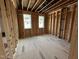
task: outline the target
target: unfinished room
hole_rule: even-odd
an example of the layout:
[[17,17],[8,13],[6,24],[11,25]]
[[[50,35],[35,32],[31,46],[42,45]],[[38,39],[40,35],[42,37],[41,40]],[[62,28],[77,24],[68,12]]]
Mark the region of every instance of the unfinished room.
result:
[[76,0],[0,0],[0,59],[78,59],[78,27],[78,1]]

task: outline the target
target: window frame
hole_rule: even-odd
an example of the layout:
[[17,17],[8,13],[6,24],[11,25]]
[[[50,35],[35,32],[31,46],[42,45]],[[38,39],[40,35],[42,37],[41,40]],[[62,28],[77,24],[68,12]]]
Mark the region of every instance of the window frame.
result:
[[31,28],[25,28],[25,24],[22,25],[24,25],[24,29],[28,30],[31,29],[32,29],[32,15],[27,13],[25,14],[23,14],[23,24],[24,22],[24,15],[30,15],[31,17],[31,23],[30,21],[31,25]]
[[[43,15],[39,15],[38,18],[38,28],[41,29],[45,28],[45,16]],[[44,27],[40,27],[39,24],[39,20],[40,22],[39,18],[40,16],[44,17],[43,26]]]

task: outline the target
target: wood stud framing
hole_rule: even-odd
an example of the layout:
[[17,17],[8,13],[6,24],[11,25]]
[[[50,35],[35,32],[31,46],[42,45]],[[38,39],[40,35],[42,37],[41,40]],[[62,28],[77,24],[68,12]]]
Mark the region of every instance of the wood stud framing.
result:
[[44,0],[35,11],[37,11],[46,1],[47,0]]
[[53,0],[48,3],[48,4],[38,11],[39,13],[41,11],[54,1],[55,0]]
[[[27,5],[26,7],[24,2],[23,4],[24,0],[20,0],[16,2],[20,4],[16,7],[20,7],[23,8],[20,10],[26,10],[27,8],[27,11],[31,11],[41,13],[46,13],[50,12],[55,9],[60,8],[65,6],[65,5],[70,4],[76,1],[77,0],[57,0],[59,1],[51,0],[52,1],[45,0],[41,1],[43,0],[32,0],[34,1],[33,4],[31,0],[26,0],[29,2],[25,4],[27,4]],[[52,2],[56,2],[54,3],[52,5]],[[19,10],[21,8],[17,9]],[[47,4],[47,2],[48,2],[48,3]],[[32,3],[32,4],[31,5],[31,3]],[[32,6],[32,7],[31,8],[31,6]],[[48,6],[49,6],[49,7],[48,8]],[[64,6],[63,6],[63,5],[64,5]]]
[[58,23],[57,28],[58,26],[57,31],[57,36],[59,37],[60,30],[60,26],[61,18],[61,10],[59,10],[57,14],[58,14],[58,19],[57,17]]
[[48,8],[42,11],[42,12],[46,12],[44,11],[48,12],[50,8],[54,7],[56,5],[62,1],[63,0],[61,0],[59,1]]
[[[76,17],[77,11],[76,7],[77,8],[74,4],[69,7],[67,6],[66,8],[64,5],[64,7],[54,11],[51,11],[51,13],[49,13],[48,17],[50,18],[46,20],[49,20],[49,27],[48,25],[49,29],[49,33],[54,35],[60,38],[62,38],[70,42],[71,42],[72,46],[71,44],[72,48],[74,46],[76,49],[75,45],[72,44],[75,44],[77,40],[77,22],[76,18],[78,17]],[[6,35],[6,39],[8,43],[8,49],[9,55],[7,55],[7,53],[5,51],[3,41],[2,42],[3,37],[1,35],[3,33],[0,33],[0,39],[1,39],[0,42],[0,49],[3,51],[0,51],[0,55],[3,55],[2,56],[2,57],[0,56],[0,58],[1,59],[6,59],[8,58],[13,59],[13,54],[14,54],[17,42],[15,41],[18,41],[18,29],[17,18],[16,9],[13,4],[11,0],[0,0],[0,7],[1,11],[0,9],[2,16],[2,22],[4,29],[5,32],[4,32]],[[40,8],[46,1],[46,0],[43,1],[42,4],[38,5],[40,6],[36,8],[36,10],[35,8],[38,3],[40,1],[38,0],[37,0],[32,9],[30,10],[33,11],[35,9],[35,10],[36,12],[39,8],[40,9],[38,12],[42,11],[43,12],[47,11],[48,12],[53,9],[53,10],[58,7],[70,1],[68,0],[66,1],[61,4],[57,5],[57,4],[61,2],[63,0],[59,0],[59,1],[48,8],[47,8],[46,7],[53,1],[55,0],[53,0],[50,2],[45,6],[41,9]],[[68,12],[68,8],[72,9],[71,10],[71,15],[70,15],[71,17],[69,18],[70,22],[68,23],[67,22]],[[38,21],[36,15],[37,15],[39,14],[34,15],[36,14],[34,13],[32,17],[35,21],[35,19],[37,20],[33,23],[39,24],[37,23]],[[29,31],[31,31],[30,34],[30,35],[37,34],[39,34],[35,32],[36,26],[35,24],[33,25],[35,28],[33,28],[34,32],[32,34],[32,30]],[[29,11],[29,8],[31,4],[31,0],[29,0],[28,6],[27,7],[27,11]],[[40,34],[43,34],[44,32],[44,30],[45,29],[40,29],[36,31],[41,32]],[[67,30],[68,30],[67,34],[66,33],[67,24],[70,24],[69,25],[69,26]],[[75,54],[72,52],[74,51],[71,47],[71,53]],[[22,10],[23,8],[23,0],[22,2]],[[68,39],[64,37],[69,37],[69,39]],[[44,10],[43,10],[45,7],[46,8],[46,9]],[[68,33],[68,36],[65,35],[67,35]],[[42,30],[42,32],[40,31]],[[25,33],[24,35],[26,35]],[[76,40],[74,40],[75,38]],[[75,41],[75,43],[73,42]],[[72,54],[71,56],[73,56]],[[72,57],[70,58],[72,59]],[[58,6],[55,6],[56,5]],[[55,8],[52,8],[53,7]],[[38,25],[37,26],[38,28]],[[9,56],[11,57],[8,57]]]
[[37,0],[34,5],[32,9],[31,10],[32,12],[33,10],[37,4],[38,4],[39,0]]
[[[17,24],[16,24],[15,23],[18,23],[16,21],[14,22],[12,21],[14,20],[17,20],[16,13],[15,14],[16,10],[14,10],[15,8],[15,6],[14,6],[12,1],[11,0],[7,0],[3,1],[5,0],[0,0],[0,5],[2,17],[2,19],[1,18],[0,20],[2,20],[2,23],[4,29],[5,37],[4,38],[6,39],[7,43],[6,42],[7,47],[5,48],[4,47],[5,47],[4,44],[4,42],[2,42],[3,44],[3,48],[4,48],[3,50],[1,50],[5,53],[3,57],[2,55],[3,58],[0,57],[0,59],[4,59],[2,58],[9,59],[13,59],[13,54],[15,53],[16,43],[17,45],[16,41],[18,40],[18,31],[17,27],[18,29]],[[1,41],[3,38],[2,36]],[[14,26],[14,23],[16,25]],[[0,42],[0,45],[2,44]],[[1,49],[2,47],[0,46],[0,47]],[[0,35],[2,34],[1,32]],[[5,3],[4,4],[4,2],[5,2]],[[11,10],[11,8],[12,8],[12,9]],[[14,16],[14,17],[13,18],[13,16]]]
[[29,0],[29,1],[27,8],[27,12],[29,8],[31,3],[31,0]]
[[71,20],[70,23],[71,21],[70,28],[70,39],[69,37],[70,40],[68,40],[70,43],[71,37],[72,38],[71,34],[72,36],[72,30],[75,17],[74,18],[75,14],[75,6],[73,5],[71,6],[72,8]]
[[[52,10],[50,14],[49,12],[49,14],[51,18],[48,18],[52,20],[50,21],[53,22],[48,25],[52,26],[50,28],[50,33],[60,38],[62,38],[70,42],[71,40],[71,36],[72,32],[71,34],[72,31],[74,19],[73,21],[74,17],[74,13],[76,12],[72,9],[76,9],[72,7],[74,7],[72,4],[70,7],[65,7],[61,9],[53,11],[52,13]],[[72,10],[70,15],[70,19],[68,16],[68,8],[70,8],[70,10]],[[67,28],[67,24],[70,24],[68,26]],[[69,19],[68,21],[66,20]],[[69,20],[69,23],[68,22]],[[62,27],[62,25],[63,25],[63,26]],[[69,31],[66,31],[67,30]],[[66,37],[67,37],[67,38],[66,39]]]
[[22,10],[23,8],[23,0],[22,1],[21,5],[22,3]]
[[54,30],[56,36],[56,32],[57,24],[57,12],[55,12],[55,23]]
[[52,28],[51,33],[52,35],[54,31],[54,13],[50,16],[52,17],[51,21],[52,19],[51,23],[52,21],[51,25],[52,23],[51,30]]
[[65,31],[66,27],[67,15],[67,7],[64,12],[64,16],[65,14],[64,19],[64,25],[63,23],[64,27],[63,36],[64,39],[65,37]]
[[75,12],[74,11],[75,15],[74,13],[74,19],[72,31],[71,37],[71,41],[70,44],[71,42],[71,47],[69,59],[78,59],[78,10],[77,5],[73,7],[76,7],[74,8]]

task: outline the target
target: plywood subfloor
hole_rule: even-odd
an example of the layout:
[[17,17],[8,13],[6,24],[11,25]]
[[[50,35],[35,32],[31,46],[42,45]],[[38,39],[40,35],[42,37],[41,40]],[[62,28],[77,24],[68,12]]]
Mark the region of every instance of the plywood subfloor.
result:
[[54,36],[50,35],[41,35],[43,36],[38,36],[24,39],[23,40],[19,40],[19,41],[16,51],[14,59],[68,59],[69,53],[70,44],[62,39],[60,39]]

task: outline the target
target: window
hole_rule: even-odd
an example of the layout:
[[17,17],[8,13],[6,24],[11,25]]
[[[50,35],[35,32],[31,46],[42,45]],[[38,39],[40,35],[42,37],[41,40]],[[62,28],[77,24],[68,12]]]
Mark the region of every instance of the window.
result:
[[32,28],[31,19],[31,15],[29,14],[23,14],[24,22],[24,29],[31,29]]
[[39,28],[44,28],[44,16],[39,16]]

